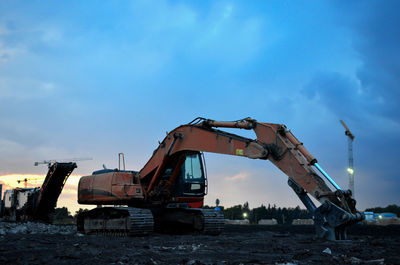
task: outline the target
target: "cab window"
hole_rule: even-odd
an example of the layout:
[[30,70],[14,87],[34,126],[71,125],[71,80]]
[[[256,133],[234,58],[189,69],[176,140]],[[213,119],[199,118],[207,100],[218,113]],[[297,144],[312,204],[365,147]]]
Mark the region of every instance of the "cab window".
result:
[[198,154],[194,154],[192,155],[188,155],[186,158],[184,165],[184,181],[187,182],[193,182],[191,181],[197,182],[203,179],[203,173],[200,160],[200,156]]

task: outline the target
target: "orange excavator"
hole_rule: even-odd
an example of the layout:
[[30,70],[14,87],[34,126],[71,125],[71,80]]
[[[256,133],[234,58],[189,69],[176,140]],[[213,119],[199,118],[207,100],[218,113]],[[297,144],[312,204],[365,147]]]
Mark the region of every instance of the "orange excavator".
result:
[[[139,172],[122,169],[102,169],[80,179],[78,190],[78,203],[83,204],[91,204],[99,207],[80,214],[77,221],[78,231],[89,234],[93,233],[110,234],[142,235],[157,231],[171,231],[175,232],[187,230],[216,235],[223,231],[224,221],[221,211],[202,208],[207,189],[207,180],[204,159],[201,152],[208,152],[247,157],[253,159],[269,160],[288,176],[288,184],[292,188],[308,210],[313,216],[317,237],[333,240],[347,239],[346,227],[362,220],[364,216],[355,209],[356,202],[352,197],[351,191],[341,189],[319,165],[316,158],[310,154],[299,140],[283,124],[262,123],[250,118],[234,121],[218,121],[196,117],[192,122],[178,127],[167,134],[144,167]],[[218,128],[233,128],[255,131],[256,139],[251,139],[217,129]],[[321,205],[317,207],[310,197],[314,197]],[[330,184],[325,182],[324,177]]]

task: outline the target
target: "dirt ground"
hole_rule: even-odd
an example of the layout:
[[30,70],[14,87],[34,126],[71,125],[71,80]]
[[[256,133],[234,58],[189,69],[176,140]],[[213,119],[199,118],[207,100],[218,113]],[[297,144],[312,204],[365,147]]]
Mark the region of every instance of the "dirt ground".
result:
[[88,236],[75,233],[67,234],[49,234],[9,233],[0,236],[0,264],[188,264],[192,265],[197,264],[400,264],[400,226],[356,226],[351,228],[349,235],[351,241],[337,242],[318,240],[314,239],[313,226],[253,226],[227,225],[225,231],[219,236],[191,235],[173,235],[155,234],[145,237],[121,238],[123,237]]

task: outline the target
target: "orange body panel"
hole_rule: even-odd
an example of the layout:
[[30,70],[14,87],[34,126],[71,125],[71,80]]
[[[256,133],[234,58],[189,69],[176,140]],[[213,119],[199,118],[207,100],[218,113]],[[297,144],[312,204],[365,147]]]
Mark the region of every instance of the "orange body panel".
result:
[[142,186],[133,182],[134,178],[134,173],[118,172],[111,172],[95,175],[85,176],[80,179],[78,191],[78,202],[84,204],[115,204],[120,202],[138,199],[139,200],[143,200],[144,196]]

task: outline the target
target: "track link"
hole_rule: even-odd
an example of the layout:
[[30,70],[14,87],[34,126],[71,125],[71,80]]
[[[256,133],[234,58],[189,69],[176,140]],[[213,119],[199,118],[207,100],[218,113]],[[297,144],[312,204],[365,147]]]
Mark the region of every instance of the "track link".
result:
[[144,235],[152,233],[154,228],[154,223],[153,216],[151,211],[147,209],[141,209],[137,208],[127,207],[129,212],[130,218],[130,224],[129,228],[128,235],[133,236],[140,235]]
[[219,211],[217,211],[210,209],[200,209],[201,213],[202,213],[204,222],[203,226],[203,230],[201,232],[202,234],[213,235],[218,235],[223,231],[225,222],[223,214]]

